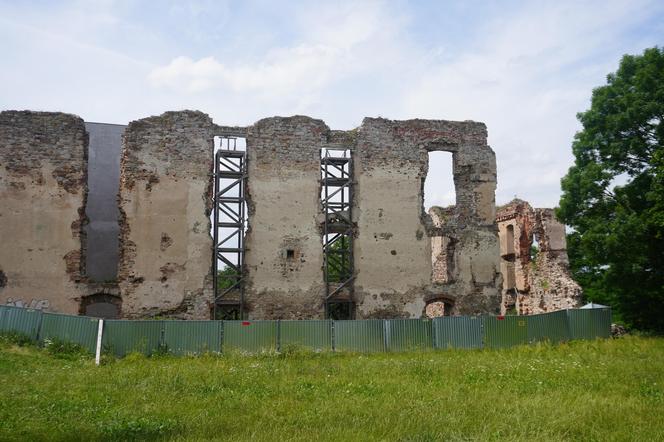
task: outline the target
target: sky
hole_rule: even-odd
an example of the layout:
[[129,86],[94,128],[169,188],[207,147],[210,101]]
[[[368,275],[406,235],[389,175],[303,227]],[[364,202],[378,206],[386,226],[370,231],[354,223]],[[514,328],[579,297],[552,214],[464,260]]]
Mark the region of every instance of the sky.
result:
[[[638,54],[648,47],[664,45],[664,4],[661,0],[593,1],[347,1],[139,1],[125,0],[47,1],[0,0],[0,110],[21,109],[70,112],[90,121],[122,124],[169,110],[194,109],[206,112],[220,125],[249,125],[263,117],[302,114],[324,120],[332,129],[351,129],[360,125],[364,116],[398,119],[421,118],[482,121],[488,125],[489,143],[496,153],[498,168],[497,204],[505,203],[517,196],[538,207],[555,207],[560,199],[560,180],[573,162],[571,145],[575,132],[581,129],[575,114],[589,108],[592,89],[605,84],[607,74],[617,69],[622,54]],[[425,190],[425,206],[454,203],[450,153],[432,154]]]

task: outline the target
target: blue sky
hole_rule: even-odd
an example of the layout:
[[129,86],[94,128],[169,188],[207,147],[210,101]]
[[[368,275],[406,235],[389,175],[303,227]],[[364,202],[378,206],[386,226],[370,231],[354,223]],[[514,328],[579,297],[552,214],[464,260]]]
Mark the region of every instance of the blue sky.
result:
[[[616,69],[621,55],[664,44],[664,2],[643,0],[571,2],[463,1],[351,1],[347,2],[251,1],[19,1],[0,1],[0,108],[63,111],[78,114],[87,121],[122,123],[170,110],[197,109],[208,113],[221,125],[247,125],[265,116],[303,114],[322,119],[335,130],[357,127],[365,115],[396,119],[423,118],[484,121],[489,127],[489,141],[498,156],[498,204],[517,196],[540,206],[556,206],[560,193],[560,180],[572,162],[570,144],[579,126],[574,115],[588,107],[592,88],[604,84],[606,74]],[[449,204],[453,199],[449,156],[442,154],[432,159],[432,170],[425,189],[426,204]]]

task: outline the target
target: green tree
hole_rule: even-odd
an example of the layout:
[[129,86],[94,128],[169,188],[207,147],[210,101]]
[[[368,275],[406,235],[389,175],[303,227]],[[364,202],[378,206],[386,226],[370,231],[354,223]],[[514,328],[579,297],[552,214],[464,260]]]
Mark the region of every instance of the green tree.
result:
[[593,90],[590,109],[577,115],[584,128],[576,134],[573,144],[574,164],[562,180],[562,194],[557,216],[575,230],[567,237],[572,270],[589,300],[612,305],[620,318],[638,328],[664,332],[664,125],[664,51],[657,47],[646,50],[641,56],[624,55],[617,71],[607,76],[607,84]]
[[217,287],[220,294],[225,290],[233,286],[237,282],[238,278],[238,273],[232,268],[227,266],[217,272]]

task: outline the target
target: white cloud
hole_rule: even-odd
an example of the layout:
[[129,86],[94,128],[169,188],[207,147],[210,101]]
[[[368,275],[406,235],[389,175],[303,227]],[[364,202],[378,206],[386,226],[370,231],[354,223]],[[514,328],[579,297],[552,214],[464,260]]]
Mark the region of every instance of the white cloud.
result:
[[203,92],[218,88],[228,88],[237,93],[250,93],[261,92],[266,95],[277,97],[291,93],[296,90],[310,90],[320,88],[325,84],[334,65],[342,56],[338,48],[320,45],[315,46],[302,45],[292,48],[275,50],[262,62],[256,65],[221,63],[213,57],[206,57],[196,61],[183,55],[174,59],[168,65],[155,68],[150,72],[149,81],[153,86],[179,89],[183,88],[190,92]]
[[165,65],[154,68],[150,73],[148,79],[151,85],[157,88],[167,88],[197,93],[224,90],[236,93],[253,94],[276,100],[282,100],[294,94],[303,95],[317,95],[333,82],[376,67],[376,62],[386,56],[385,38],[393,39],[402,19],[390,16],[383,4],[370,2],[357,5],[347,5],[343,7],[326,7],[301,11],[294,19],[303,28],[299,31],[307,38],[291,46],[271,48],[259,61],[247,62],[240,57],[236,59],[220,60],[213,56],[209,56],[195,60],[185,56],[178,56]]

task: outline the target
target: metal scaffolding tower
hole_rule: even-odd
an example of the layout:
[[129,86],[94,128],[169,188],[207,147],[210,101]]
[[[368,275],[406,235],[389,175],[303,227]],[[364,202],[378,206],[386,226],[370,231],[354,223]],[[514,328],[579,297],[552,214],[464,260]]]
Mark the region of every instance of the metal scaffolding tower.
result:
[[244,307],[244,259],[245,255],[244,240],[246,217],[245,190],[247,174],[246,165],[246,151],[237,150],[237,137],[220,137],[220,146],[215,155],[214,190],[213,233],[214,252],[213,257],[214,310],[213,319],[243,319]]
[[326,291],[325,302],[325,313],[327,318],[338,319],[354,319],[354,302],[353,283],[355,276],[354,272],[353,247],[354,226],[352,220],[353,190],[353,168],[351,151],[347,149],[321,149],[321,199],[322,209],[325,216],[323,229],[324,273]]

